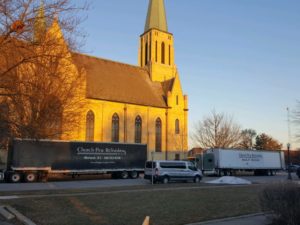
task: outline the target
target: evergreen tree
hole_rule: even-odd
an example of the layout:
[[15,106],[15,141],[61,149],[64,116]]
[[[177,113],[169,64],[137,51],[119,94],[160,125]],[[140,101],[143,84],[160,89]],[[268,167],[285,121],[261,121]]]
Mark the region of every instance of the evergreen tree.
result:
[[276,140],[264,133],[262,133],[256,137],[256,141],[255,148],[257,150],[281,150],[283,145]]

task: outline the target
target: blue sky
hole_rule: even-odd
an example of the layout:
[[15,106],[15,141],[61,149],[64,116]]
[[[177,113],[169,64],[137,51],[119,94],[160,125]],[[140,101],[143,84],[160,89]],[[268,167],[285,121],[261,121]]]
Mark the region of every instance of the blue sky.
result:
[[[286,107],[293,109],[296,105],[296,99],[300,100],[300,0],[165,0],[168,21],[169,31],[174,34],[176,63],[178,67],[184,92],[189,95],[189,126],[191,131],[195,122],[200,120],[214,109],[218,112],[223,112],[233,115],[236,121],[240,123],[242,127],[255,129],[259,133],[266,132],[282,142],[285,147],[288,140]],[[83,51],[89,54],[131,64],[137,64],[138,42],[139,35],[143,33],[147,10],[148,0],[90,0],[91,6],[87,14],[87,18],[81,27],[88,36]],[[296,129],[292,125],[292,135],[296,133]],[[300,146],[300,144],[293,143],[293,147]]]

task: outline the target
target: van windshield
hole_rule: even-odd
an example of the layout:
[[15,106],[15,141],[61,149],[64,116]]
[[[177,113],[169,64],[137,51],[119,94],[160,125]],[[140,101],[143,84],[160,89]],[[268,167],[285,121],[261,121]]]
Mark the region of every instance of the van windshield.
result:
[[[146,163],[146,168],[156,168],[156,162],[148,161]],[[152,164],[153,164],[153,165],[152,166]]]

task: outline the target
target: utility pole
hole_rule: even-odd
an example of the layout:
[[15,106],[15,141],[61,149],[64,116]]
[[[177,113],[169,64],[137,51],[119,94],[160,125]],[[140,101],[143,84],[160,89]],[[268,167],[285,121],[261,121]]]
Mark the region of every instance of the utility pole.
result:
[[291,137],[290,122],[290,117],[289,108],[287,108],[287,114],[288,130],[288,142],[287,146],[288,156],[288,180],[292,180],[291,171],[290,165],[291,167],[290,157]]

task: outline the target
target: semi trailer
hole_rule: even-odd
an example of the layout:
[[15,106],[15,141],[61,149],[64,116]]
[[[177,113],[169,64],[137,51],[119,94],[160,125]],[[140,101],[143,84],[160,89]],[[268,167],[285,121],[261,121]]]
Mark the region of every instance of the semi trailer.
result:
[[233,173],[237,171],[253,171],[255,175],[274,175],[276,171],[283,170],[285,169],[284,153],[281,151],[257,150],[250,150],[228,149],[209,149],[198,155],[194,157],[195,162],[198,168],[202,170],[204,174],[209,174],[213,173],[219,175],[228,175]]
[[15,139],[9,144],[6,170],[2,171],[1,177],[8,182],[28,182],[43,181],[47,180],[48,175],[55,174],[71,175],[73,177],[88,174],[111,174],[113,178],[120,178],[124,179],[131,178],[136,179],[139,175],[139,173],[144,172],[144,166],[147,159],[147,145],[140,144],[89,142],[68,141],[34,140]]

